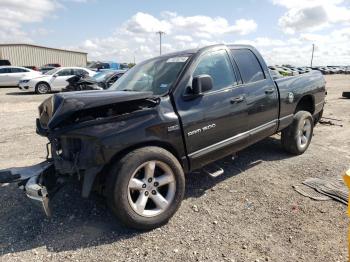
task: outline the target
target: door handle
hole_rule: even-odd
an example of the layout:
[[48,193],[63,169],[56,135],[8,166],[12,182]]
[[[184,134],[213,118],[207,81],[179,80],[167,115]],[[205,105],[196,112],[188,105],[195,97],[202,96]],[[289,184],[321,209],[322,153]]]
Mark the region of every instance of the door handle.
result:
[[274,88],[270,88],[270,89],[265,90],[265,94],[270,94],[274,93],[275,89]]
[[237,96],[239,97],[235,97],[230,100],[231,105],[232,104],[239,103],[244,101],[244,96]]

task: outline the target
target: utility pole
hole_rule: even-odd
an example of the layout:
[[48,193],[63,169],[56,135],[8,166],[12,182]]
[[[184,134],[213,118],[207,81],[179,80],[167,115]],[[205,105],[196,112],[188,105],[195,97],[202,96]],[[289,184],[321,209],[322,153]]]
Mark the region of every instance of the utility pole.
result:
[[160,56],[162,53],[162,36],[166,33],[162,31],[158,31],[158,32],[155,33],[158,34],[159,34],[160,46]]
[[315,45],[313,43],[312,46],[312,50],[311,63],[311,68],[313,66],[313,62],[314,52]]

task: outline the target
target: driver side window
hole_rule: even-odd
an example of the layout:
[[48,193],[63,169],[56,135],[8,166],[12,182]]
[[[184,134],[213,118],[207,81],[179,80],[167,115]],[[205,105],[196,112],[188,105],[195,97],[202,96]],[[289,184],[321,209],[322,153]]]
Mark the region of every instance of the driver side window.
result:
[[237,84],[237,83],[231,63],[231,62],[227,53],[224,49],[206,54],[202,57],[193,74],[193,77],[201,75],[208,75],[212,77],[213,81],[213,91],[217,90]]

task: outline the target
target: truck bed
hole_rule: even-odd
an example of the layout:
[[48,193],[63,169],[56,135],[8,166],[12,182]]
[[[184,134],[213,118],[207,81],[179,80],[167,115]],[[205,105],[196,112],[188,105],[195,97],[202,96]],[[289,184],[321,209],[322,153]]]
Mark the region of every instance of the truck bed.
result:
[[280,129],[290,124],[292,120],[291,115],[295,110],[297,105],[301,98],[307,95],[314,101],[315,107],[313,111],[313,115],[317,114],[322,110],[324,102],[325,94],[325,81],[323,76],[321,72],[315,70],[308,73],[295,76],[286,77],[275,80],[277,86],[279,91],[280,101],[280,113],[281,125]]

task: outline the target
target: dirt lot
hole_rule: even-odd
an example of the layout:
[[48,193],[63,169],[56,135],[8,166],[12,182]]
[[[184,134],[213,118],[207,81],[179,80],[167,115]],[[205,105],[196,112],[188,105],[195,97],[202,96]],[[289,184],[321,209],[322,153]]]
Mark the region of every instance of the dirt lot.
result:
[[[156,230],[142,233],[126,229],[115,220],[100,197],[96,195],[87,200],[80,199],[78,186],[68,186],[58,193],[53,201],[54,217],[49,220],[14,186],[0,188],[0,261],[183,261],[347,261],[347,225],[346,206],[334,201],[316,202],[300,195],[293,190],[292,185],[299,183],[308,177],[319,177],[340,176],[350,165],[350,100],[340,98],[342,90],[350,90],[350,75],[327,76],[328,95],[325,116],[341,119],[343,127],[323,125],[318,125],[309,150],[301,156],[293,157],[283,152],[277,136],[265,140],[241,152],[236,160],[227,159],[220,161],[225,169],[225,174],[217,179],[210,178],[200,172],[187,175],[187,187],[185,200],[174,218],[165,226]],[[35,135],[35,120],[38,104],[46,97],[29,94],[18,94],[16,89],[4,88],[0,90],[0,168],[32,164],[42,160],[45,156],[45,139]]]

